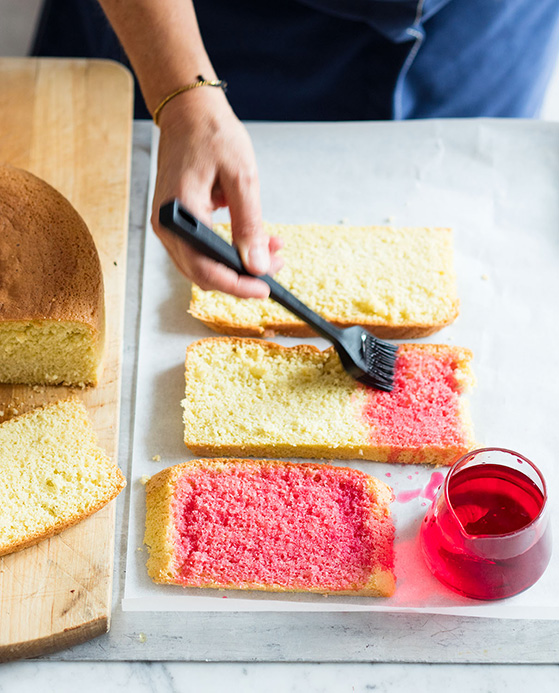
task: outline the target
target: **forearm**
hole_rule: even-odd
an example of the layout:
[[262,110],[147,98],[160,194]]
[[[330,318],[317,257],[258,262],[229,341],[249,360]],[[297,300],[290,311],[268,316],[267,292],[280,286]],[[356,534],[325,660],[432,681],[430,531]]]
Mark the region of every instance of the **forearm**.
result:
[[[223,206],[229,207],[233,239],[249,272],[258,275],[275,272],[283,264],[275,254],[281,245],[277,239],[271,239],[263,232],[256,161],[248,133],[233,112],[222,89],[203,87],[182,92],[167,102],[158,121],[160,132],[157,173],[151,222],[179,270],[204,289],[217,289],[245,298],[251,297],[264,298],[269,294],[267,284],[253,277],[242,275],[195,252],[159,223],[159,210],[162,203],[177,197],[196,216],[211,225],[212,211]],[[204,47],[191,0],[99,0],[132,64],[151,114],[169,94],[193,82],[201,75],[206,79],[217,79]]]
[[98,0],[118,36],[129,58],[138,78],[148,109],[152,112],[163,99],[174,90],[192,82],[201,74],[207,79],[215,79],[216,75],[204,47],[197,23],[192,0]]

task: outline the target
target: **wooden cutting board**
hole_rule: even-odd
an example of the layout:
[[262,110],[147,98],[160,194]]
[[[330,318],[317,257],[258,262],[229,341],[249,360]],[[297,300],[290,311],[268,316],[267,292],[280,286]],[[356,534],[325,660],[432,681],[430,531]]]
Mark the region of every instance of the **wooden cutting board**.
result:
[[[76,390],[87,406],[102,447],[117,461],[120,383],[130,172],[133,88],[130,73],[118,64],[107,61],[1,58],[0,63],[0,161],[26,169],[49,182],[69,199],[85,220],[96,242],[104,273],[107,326],[107,349],[100,384],[95,388]],[[114,547],[115,503],[123,501],[121,497],[76,526],[31,548],[0,558],[0,661],[34,656],[77,644],[109,630]],[[70,388],[56,387],[40,388],[0,385],[0,411],[3,419],[65,396]]]

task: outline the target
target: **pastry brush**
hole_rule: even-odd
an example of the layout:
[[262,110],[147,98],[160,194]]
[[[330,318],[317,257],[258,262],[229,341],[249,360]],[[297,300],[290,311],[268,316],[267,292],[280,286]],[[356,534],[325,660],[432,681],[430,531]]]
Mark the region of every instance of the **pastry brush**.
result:
[[270,297],[312,327],[314,331],[331,342],[334,346],[346,371],[360,382],[370,387],[390,392],[393,388],[397,346],[380,340],[359,326],[340,328],[327,321],[308,307],[281,285],[268,275],[252,275],[245,269],[237,250],[191,214],[175,199],[161,206],[158,219],[162,225],[173,232],[202,254],[229,267],[240,274],[256,276],[270,287]]

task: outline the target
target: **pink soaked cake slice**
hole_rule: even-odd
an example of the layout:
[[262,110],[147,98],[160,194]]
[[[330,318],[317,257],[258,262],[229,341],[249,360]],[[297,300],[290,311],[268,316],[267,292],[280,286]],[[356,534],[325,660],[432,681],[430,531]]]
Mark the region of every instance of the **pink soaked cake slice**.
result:
[[148,572],[153,581],[193,587],[265,590],[283,592],[309,592],[389,597],[395,589],[393,546],[394,529],[388,508],[393,497],[390,487],[375,478],[353,469],[319,464],[300,464],[278,461],[208,459],[191,461],[168,468],[152,477],[147,485],[147,513],[145,543],[149,546]]
[[367,445],[377,450],[376,459],[388,462],[450,464],[459,456],[466,453],[474,444],[473,430],[466,402],[461,396],[464,391],[473,385],[474,379],[470,364],[472,355],[469,350],[456,346],[424,344],[408,344],[399,346],[396,364],[394,388],[390,394],[368,388],[360,406],[361,416],[367,430]]

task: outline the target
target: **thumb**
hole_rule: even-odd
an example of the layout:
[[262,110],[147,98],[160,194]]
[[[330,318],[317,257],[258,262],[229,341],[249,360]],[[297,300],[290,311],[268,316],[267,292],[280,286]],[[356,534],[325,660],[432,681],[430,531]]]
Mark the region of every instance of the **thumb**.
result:
[[255,174],[237,178],[234,185],[226,193],[230,213],[233,242],[237,248],[246,269],[253,274],[260,275],[268,273],[270,266],[269,238],[264,233],[262,224],[258,178]]

